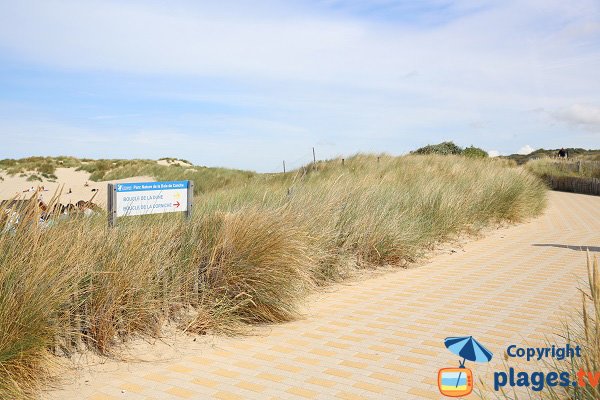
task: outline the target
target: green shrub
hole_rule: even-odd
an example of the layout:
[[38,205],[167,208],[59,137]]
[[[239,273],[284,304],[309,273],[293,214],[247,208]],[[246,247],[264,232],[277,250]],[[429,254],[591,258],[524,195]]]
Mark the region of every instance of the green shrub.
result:
[[0,161],[0,169],[5,169],[9,167],[15,166],[17,163],[17,161],[13,159],[3,159],[1,160]]
[[482,158],[488,157],[488,153],[482,149],[475,147],[471,145],[462,151],[462,155],[469,157]]
[[458,155],[462,153],[462,148],[456,145],[452,141],[443,142],[435,145],[429,145],[419,148],[412,153],[419,154],[424,154],[424,155],[428,154],[451,155]]
[[55,170],[55,165],[51,163],[45,163],[43,164],[38,166],[36,169],[39,173],[44,174],[54,174]]
[[40,176],[33,174],[34,175],[30,175],[26,180],[27,181],[38,181],[42,182],[43,180]]

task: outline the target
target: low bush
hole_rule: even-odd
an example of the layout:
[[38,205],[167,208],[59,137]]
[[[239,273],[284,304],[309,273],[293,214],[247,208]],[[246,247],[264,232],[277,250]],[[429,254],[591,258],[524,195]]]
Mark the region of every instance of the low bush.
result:
[[452,142],[444,142],[434,145],[428,145],[420,148],[414,151],[415,154],[428,154],[451,155],[458,155],[462,153],[463,149]]
[[41,182],[44,180],[41,177],[35,174],[31,174],[33,175],[28,176],[26,180],[27,181],[37,181]]

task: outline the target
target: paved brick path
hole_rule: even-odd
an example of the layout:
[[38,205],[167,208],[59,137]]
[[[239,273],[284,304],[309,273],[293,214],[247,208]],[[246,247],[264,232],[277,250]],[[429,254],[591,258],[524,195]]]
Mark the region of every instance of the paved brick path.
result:
[[579,251],[579,246],[590,246],[597,255],[600,250],[600,197],[551,192],[548,210],[545,215],[528,223],[492,232],[484,238],[467,244],[456,252],[435,256],[427,265],[409,270],[402,270],[336,287],[311,299],[306,319],[261,330],[259,335],[239,338],[201,338],[195,342],[189,337],[179,338],[175,349],[163,345],[145,346],[153,357],[162,359],[154,362],[113,362],[85,368],[85,372],[59,392],[46,393],[44,397],[62,399],[397,399],[441,398],[436,385],[438,368],[458,366],[458,358],[444,348],[443,339],[448,336],[473,335],[496,355],[489,365],[470,364],[476,378],[487,379],[490,370],[501,369],[503,352],[509,344],[541,344],[545,334],[556,332],[558,324],[567,311],[578,309],[577,282],[585,277],[585,253]]

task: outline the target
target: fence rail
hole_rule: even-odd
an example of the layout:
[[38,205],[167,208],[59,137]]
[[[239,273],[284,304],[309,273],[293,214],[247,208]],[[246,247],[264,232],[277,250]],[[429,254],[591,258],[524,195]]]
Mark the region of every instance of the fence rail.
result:
[[596,195],[600,195],[600,179],[594,178],[573,177],[563,176],[551,176],[546,179],[553,190],[586,194]]

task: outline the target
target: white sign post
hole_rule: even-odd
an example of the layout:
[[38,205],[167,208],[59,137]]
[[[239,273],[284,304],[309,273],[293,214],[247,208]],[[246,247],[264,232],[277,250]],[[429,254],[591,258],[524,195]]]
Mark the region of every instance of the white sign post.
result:
[[185,212],[187,219],[191,217],[193,198],[193,181],[171,181],[169,182],[149,182],[108,184],[107,196],[108,222],[109,226],[115,226],[118,217],[154,214],[162,213],[179,212]]

